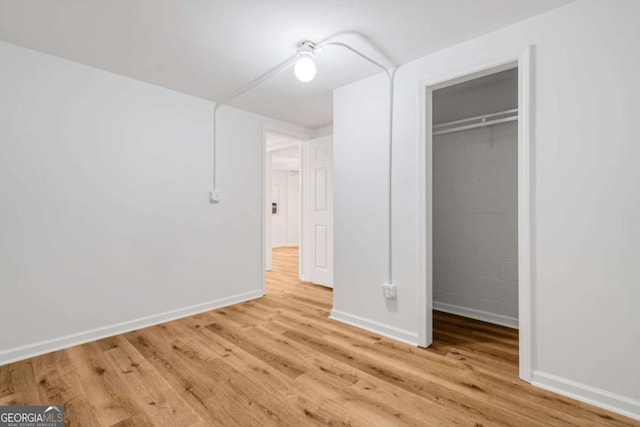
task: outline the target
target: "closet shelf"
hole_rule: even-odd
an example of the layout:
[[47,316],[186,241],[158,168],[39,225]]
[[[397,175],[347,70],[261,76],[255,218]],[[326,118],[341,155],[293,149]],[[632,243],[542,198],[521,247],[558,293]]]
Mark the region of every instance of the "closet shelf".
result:
[[518,117],[518,108],[499,112],[453,121],[437,124],[433,126],[433,134],[434,136],[478,128],[514,121],[517,121]]

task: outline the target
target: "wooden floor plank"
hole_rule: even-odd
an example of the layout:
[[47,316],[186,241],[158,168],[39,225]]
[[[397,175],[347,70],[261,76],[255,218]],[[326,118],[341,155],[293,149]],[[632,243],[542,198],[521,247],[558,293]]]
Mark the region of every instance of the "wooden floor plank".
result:
[[73,347],[65,351],[68,355],[71,363],[81,379],[83,394],[89,397],[89,401],[100,425],[107,427],[132,417],[138,413],[143,412],[143,408],[136,404],[134,397],[114,369],[110,366],[106,357],[96,343],[91,343],[85,345]]
[[0,405],[65,404],[66,425],[75,426],[315,426],[640,426],[640,422],[531,386],[518,379],[518,330],[434,311],[434,343],[430,349],[416,348],[327,318],[332,305],[332,290],[298,280],[298,248],[274,249],[273,270],[267,274],[267,295],[262,298],[6,365],[0,367]]
[[121,338],[117,346],[104,353],[113,370],[117,374],[128,389],[135,402],[143,408],[147,419],[157,426],[173,426],[178,425],[191,426],[202,420],[181,396],[176,396],[172,387],[153,367],[126,339]]

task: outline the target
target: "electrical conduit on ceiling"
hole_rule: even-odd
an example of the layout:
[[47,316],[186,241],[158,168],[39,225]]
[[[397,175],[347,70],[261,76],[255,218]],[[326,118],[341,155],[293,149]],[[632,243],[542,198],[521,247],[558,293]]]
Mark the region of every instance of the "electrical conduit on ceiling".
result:
[[[352,52],[383,70],[389,79],[389,117],[388,140],[388,175],[387,183],[388,187],[387,222],[387,274],[385,286],[393,286],[393,272],[392,268],[393,254],[392,244],[393,240],[392,219],[392,174],[393,146],[394,80],[397,67],[390,69],[347,44],[340,42],[325,42],[317,45],[311,42],[302,42],[297,53],[248,83],[236,91],[215,103],[213,114],[213,127],[212,188],[209,193],[209,203],[218,203],[222,199],[217,187],[216,174],[217,170],[216,155],[216,121],[218,108],[262,83],[270,78],[294,65],[298,58],[306,60],[327,47],[336,46],[344,48]],[[315,75],[315,67],[308,78],[298,77],[303,81],[310,81]]]

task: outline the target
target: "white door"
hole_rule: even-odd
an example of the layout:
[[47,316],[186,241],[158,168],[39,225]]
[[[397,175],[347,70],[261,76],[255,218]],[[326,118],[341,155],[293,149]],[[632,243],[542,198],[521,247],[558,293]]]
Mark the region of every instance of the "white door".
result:
[[333,287],[333,145],[332,135],[307,141],[306,146],[306,175],[305,184],[307,197],[306,198],[306,229],[304,234],[308,236],[305,261],[306,267],[305,279],[310,282],[326,286]]

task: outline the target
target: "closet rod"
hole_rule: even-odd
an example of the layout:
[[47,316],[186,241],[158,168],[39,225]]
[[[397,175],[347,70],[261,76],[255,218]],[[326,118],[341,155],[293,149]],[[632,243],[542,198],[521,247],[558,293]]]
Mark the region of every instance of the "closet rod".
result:
[[514,121],[518,120],[518,116],[512,116],[514,117],[509,117],[501,119],[491,120],[469,125],[461,126],[449,129],[434,132],[433,136],[447,134],[476,128],[480,128],[492,125]]
[[516,107],[515,109],[511,109],[499,112],[482,115],[453,121],[437,124],[432,127],[435,129],[452,125],[471,121],[484,119],[516,113],[519,111]]
[[[496,124],[514,121],[518,119],[517,113],[519,109],[511,109],[500,112],[483,115],[439,124],[433,126],[433,135],[439,135],[488,126]],[[478,122],[459,126],[451,127],[453,125],[474,122],[474,121]],[[494,118],[497,117],[506,116],[509,115],[508,117]],[[496,118],[491,120],[487,120],[487,119]]]

